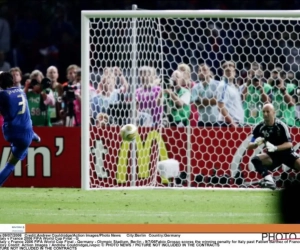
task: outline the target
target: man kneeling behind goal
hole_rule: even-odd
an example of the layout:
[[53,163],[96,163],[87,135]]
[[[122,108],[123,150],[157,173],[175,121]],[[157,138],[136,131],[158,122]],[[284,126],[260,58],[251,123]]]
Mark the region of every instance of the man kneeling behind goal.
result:
[[265,145],[264,152],[253,157],[251,160],[257,172],[262,175],[263,179],[260,183],[261,187],[265,188],[276,189],[276,185],[272,176],[268,170],[273,171],[278,167],[283,164],[287,165],[288,167],[296,170],[300,170],[300,159],[298,154],[293,150],[293,146],[291,137],[287,125],[283,122],[276,118],[275,114],[275,110],[272,104],[265,104],[263,108],[263,121],[257,124],[254,128],[252,134],[253,136],[249,144],[247,150],[256,149],[260,145],[264,143]]

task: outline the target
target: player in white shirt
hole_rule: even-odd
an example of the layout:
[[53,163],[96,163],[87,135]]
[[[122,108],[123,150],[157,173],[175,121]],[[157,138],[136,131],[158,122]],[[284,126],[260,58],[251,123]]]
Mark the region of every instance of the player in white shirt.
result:
[[199,119],[198,126],[215,126],[218,121],[218,117],[219,113],[217,105],[216,92],[219,82],[213,79],[212,74],[208,65],[204,64],[200,64],[198,72],[199,76],[200,82],[195,85],[192,90],[191,97],[191,102],[196,104],[198,108],[199,115]]
[[244,112],[242,104],[241,93],[239,87],[235,85],[234,80],[236,73],[235,68],[235,64],[230,61],[226,61],[222,66],[224,72],[224,76],[222,82],[221,80],[217,89],[217,103],[219,111],[219,122],[221,126],[226,126],[237,127],[243,124],[244,120]]

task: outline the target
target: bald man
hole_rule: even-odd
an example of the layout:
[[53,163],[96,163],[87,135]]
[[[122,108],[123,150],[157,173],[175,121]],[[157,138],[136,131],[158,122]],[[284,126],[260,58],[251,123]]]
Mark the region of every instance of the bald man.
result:
[[263,108],[263,118],[264,120],[255,126],[252,133],[252,137],[251,141],[248,146],[248,149],[255,149],[262,144],[264,144],[265,148],[264,152],[253,157],[251,160],[256,170],[264,178],[261,182],[261,187],[266,188],[276,189],[276,185],[272,176],[269,172],[274,170],[281,165],[284,164],[291,168],[296,170],[300,170],[300,159],[298,154],[293,150],[293,146],[291,137],[287,125],[283,122],[276,118],[275,110],[272,104],[265,104]]
[[60,112],[62,108],[61,105],[62,105],[63,89],[62,84],[61,84],[57,81],[59,76],[57,67],[53,66],[51,66],[47,68],[47,76],[51,81],[51,89],[52,89],[55,100],[55,106],[53,107],[49,107],[50,116],[51,120],[52,126],[56,126],[63,125],[63,117],[61,116],[61,112]]

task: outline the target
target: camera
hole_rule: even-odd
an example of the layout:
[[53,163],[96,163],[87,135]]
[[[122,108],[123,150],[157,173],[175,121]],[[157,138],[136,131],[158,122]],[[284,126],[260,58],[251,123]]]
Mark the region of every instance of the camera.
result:
[[277,86],[281,84],[281,80],[277,77],[273,78],[275,77],[273,77],[270,82],[271,86],[273,83],[276,87]]
[[63,89],[63,108],[67,115],[67,116],[72,117],[74,117],[74,102],[76,98],[75,93],[75,91],[79,89],[79,87],[73,84],[71,83],[73,82],[69,82]]
[[285,72],[282,71],[277,69],[274,69],[272,72],[271,77],[271,81],[270,83],[275,85],[276,86],[280,85],[281,83],[281,79],[284,79]]
[[49,78],[45,77],[46,78],[43,78],[40,85],[41,85],[41,89],[44,91],[45,91],[46,94],[49,94],[50,92],[51,84],[51,80]]
[[255,75],[252,79],[253,84],[254,83],[257,82],[261,81],[259,80],[261,79],[256,76]]
[[281,83],[280,79],[276,78],[277,79],[273,79],[275,80],[273,81],[276,86],[281,84]]
[[300,103],[300,87],[297,87],[294,91],[294,93],[293,98],[294,98],[297,105],[299,105]]
[[29,88],[32,89],[34,89],[32,88],[38,85],[40,85],[41,89],[45,91],[47,95],[48,93],[49,95],[50,90],[49,90],[51,87],[51,81],[48,77],[42,79],[41,83],[39,83],[36,79],[32,79],[30,82]]
[[257,82],[261,80],[262,79],[262,75],[258,74],[254,74],[251,78],[251,79],[253,82]]
[[167,77],[165,78],[163,78],[163,89],[174,89],[174,86],[176,86],[176,82],[171,79]]
[[64,87],[64,96],[66,101],[74,101],[75,99],[75,91],[79,89],[77,86],[69,83],[68,85]]
[[34,86],[39,85],[39,83],[36,79],[32,79],[30,82],[29,88],[32,89],[34,88],[32,87],[36,87]]
[[49,78],[45,77],[46,78],[43,78],[41,82],[41,86],[43,90],[50,88],[51,88],[51,80]]

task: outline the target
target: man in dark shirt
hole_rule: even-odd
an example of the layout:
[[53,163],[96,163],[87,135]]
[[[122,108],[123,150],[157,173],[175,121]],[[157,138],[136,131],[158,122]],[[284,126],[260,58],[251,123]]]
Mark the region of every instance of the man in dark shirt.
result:
[[269,171],[270,170],[272,171],[278,167],[282,164],[284,164],[293,169],[300,170],[300,159],[298,154],[293,150],[293,146],[291,137],[287,125],[283,122],[276,118],[275,114],[275,110],[272,104],[266,104],[263,108],[263,117],[264,121],[261,122],[254,127],[252,134],[253,136],[248,146],[248,149],[256,149],[260,144],[265,144],[264,152],[255,156],[251,160],[257,172],[264,178],[261,182],[261,187],[276,189],[276,185]]

